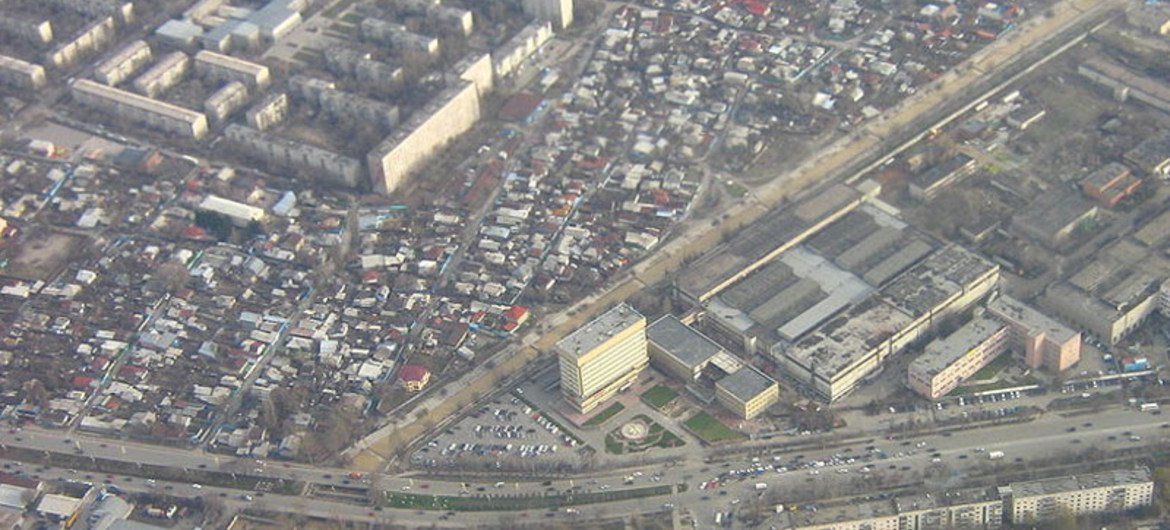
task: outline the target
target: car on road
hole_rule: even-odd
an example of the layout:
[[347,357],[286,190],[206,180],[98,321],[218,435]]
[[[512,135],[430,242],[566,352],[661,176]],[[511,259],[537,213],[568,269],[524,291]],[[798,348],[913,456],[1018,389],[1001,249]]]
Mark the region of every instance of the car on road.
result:
[[202,485],[197,483],[194,483],[190,485],[194,489],[202,489],[203,487]]

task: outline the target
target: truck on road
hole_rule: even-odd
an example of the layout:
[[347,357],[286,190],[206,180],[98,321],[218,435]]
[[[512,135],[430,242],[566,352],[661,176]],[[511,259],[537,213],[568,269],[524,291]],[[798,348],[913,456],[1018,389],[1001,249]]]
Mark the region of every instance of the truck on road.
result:
[[1005,455],[1003,451],[991,451],[987,453],[989,460],[995,460],[1002,459]]

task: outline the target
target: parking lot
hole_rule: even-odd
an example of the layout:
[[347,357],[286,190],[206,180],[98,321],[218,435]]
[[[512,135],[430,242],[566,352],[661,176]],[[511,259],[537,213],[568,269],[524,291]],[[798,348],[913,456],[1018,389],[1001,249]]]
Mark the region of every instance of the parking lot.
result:
[[544,414],[523,402],[518,396],[503,395],[451,427],[429,442],[411,458],[416,465],[434,468],[454,467],[465,464],[491,466],[499,469],[505,466],[533,462],[557,464],[577,462],[580,443],[576,438],[562,431],[560,427],[546,418]]

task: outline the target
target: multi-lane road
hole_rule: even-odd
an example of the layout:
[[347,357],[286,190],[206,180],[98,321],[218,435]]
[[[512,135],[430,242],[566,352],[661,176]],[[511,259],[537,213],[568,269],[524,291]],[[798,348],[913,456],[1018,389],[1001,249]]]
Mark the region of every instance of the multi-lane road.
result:
[[[1026,423],[976,429],[949,435],[929,433],[891,440],[880,435],[856,437],[853,441],[830,449],[781,451],[708,462],[697,458],[669,467],[624,469],[545,482],[507,483],[499,487],[492,481],[467,483],[406,476],[366,476],[359,480],[349,478],[348,470],[304,466],[214,455],[197,450],[186,451],[31,428],[0,434],[0,448],[18,447],[71,453],[79,448],[84,455],[127,462],[127,470],[132,470],[131,461],[184,468],[227,471],[310,482],[318,489],[327,485],[361,486],[373,480],[381,489],[437,495],[516,495],[570,490],[593,492],[661,485],[687,484],[686,491],[642,500],[578,506],[573,514],[562,511],[550,517],[543,511],[522,512],[506,515],[548,518],[598,517],[641,512],[667,504],[688,509],[701,521],[710,521],[715,512],[732,510],[732,501],[755,498],[755,484],[763,482],[782,499],[787,493],[810,489],[844,495],[859,485],[917,483],[934,466],[972,476],[998,462],[1017,466],[1066,456],[1072,464],[1077,454],[1089,449],[1107,451],[1150,444],[1165,445],[1170,436],[1170,425],[1160,416],[1117,405],[1069,417],[1052,411]],[[442,512],[385,509],[374,511],[358,503],[268,494],[246,501],[243,496],[253,492],[174,482],[148,485],[141,476],[107,475],[83,470],[50,469],[37,472],[28,463],[10,468],[45,478],[106,481],[126,490],[164,488],[178,495],[220,495],[242,506],[262,501],[274,509],[305,514],[326,513],[361,519],[443,524],[485,522],[499,515],[462,513],[440,519]],[[761,474],[739,479],[729,473],[765,465],[769,467]],[[1002,451],[1006,456],[999,462],[988,461],[988,451]],[[700,486],[720,477],[720,486],[708,490]],[[789,467],[782,473],[771,466]]]

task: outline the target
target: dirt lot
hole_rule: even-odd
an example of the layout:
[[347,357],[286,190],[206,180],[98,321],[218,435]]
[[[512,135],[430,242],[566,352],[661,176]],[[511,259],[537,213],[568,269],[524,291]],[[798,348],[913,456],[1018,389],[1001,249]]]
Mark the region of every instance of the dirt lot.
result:
[[3,275],[26,280],[47,280],[55,276],[61,268],[88,244],[88,237],[55,232],[48,232],[43,234],[31,233],[27,234],[22,244],[13,247],[9,254],[9,264],[3,271]]

